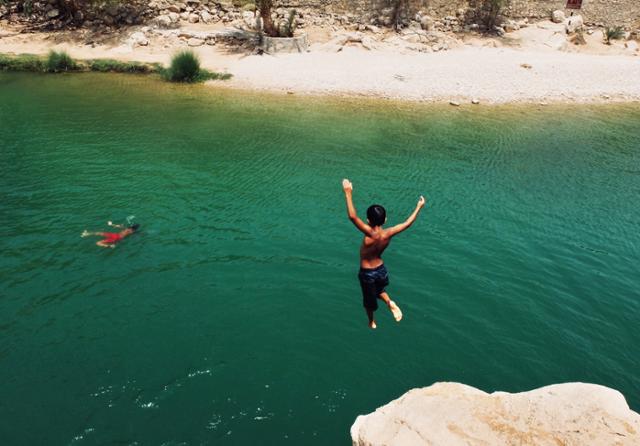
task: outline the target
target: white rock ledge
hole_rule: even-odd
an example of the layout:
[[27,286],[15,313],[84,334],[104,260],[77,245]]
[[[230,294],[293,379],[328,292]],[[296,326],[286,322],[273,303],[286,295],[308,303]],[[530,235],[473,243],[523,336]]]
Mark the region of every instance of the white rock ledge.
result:
[[554,445],[574,446],[595,445],[640,445],[640,415],[630,409],[624,397],[620,392],[600,385],[581,383],[571,383],[552,385],[521,393],[496,392],[489,394],[464,384],[443,382],[419,389],[414,389],[370,414],[358,416],[351,429],[353,446],[386,445],[390,446],[437,445],[449,446],[464,445]]

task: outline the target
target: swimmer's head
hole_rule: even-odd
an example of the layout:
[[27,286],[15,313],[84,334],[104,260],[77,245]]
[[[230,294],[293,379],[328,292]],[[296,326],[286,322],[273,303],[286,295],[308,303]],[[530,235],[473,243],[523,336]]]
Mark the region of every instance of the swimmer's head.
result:
[[129,227],[130,230],[131,228],[132,232],[137,232],[140,226],[139,224],[134,224]]
[[370,225],[375,226],[379,226],[383,225],[386,221],[386,212],[383,206],[374,204],[367,209],[367,219]]

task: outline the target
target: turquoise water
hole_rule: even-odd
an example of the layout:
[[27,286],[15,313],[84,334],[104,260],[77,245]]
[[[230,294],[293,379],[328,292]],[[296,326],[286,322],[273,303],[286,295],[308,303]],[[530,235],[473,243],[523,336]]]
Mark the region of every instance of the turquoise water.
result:
[[[450,107],[259,95],[170,85],[139,77],[100,75],[40,76],[0,74],[0,238],[0,435],[4,445],[61,444],[199,445],[204,444],[349,444],[349,428],[357,415],[370,412],[409,389],[442,381],[459,381],[487,390],[523,391],[556,382],[591,381],[621,390],[634,410],[640,410],[640,278],[638,270],[640,243],[640,106]],[[416,225],[392,242],[384,258],[391,274],[390,294],[404,310],[405,318],[399,325],[381,308],[375,333],[367,329],[357,278],[359,235],[347,220],[340,183],[344,176],[353,180],[356,206],[361,213],[374,201],[387,206],[390,224],[406,218],[421,193],[429,200]],[[144,230],[110,251],[79,235],[84,230],[107,230],[106,220],[122,221],[131,214]]]

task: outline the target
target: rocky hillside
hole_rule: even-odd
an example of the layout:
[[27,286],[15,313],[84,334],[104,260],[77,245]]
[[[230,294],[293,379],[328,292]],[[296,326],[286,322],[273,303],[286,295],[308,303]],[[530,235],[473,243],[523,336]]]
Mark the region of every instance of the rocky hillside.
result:
[[429,387],[414,389],[370,414],[359,416],[351,428],[352,445],[361,446],[386,445],[441,445],[445,446],[492,445],[580,446],[589,445],[640,445],[640,415],[630,410],[622,394],[612,389],[594,384],[572,383],[553,385],[526,392],[513,394],[504,392],[488,394],[470,386],[457,383],[437,383]]

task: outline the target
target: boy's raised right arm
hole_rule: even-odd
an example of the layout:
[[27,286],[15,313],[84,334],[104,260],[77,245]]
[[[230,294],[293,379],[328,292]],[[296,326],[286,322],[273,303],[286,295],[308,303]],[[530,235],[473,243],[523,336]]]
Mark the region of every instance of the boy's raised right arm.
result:
[[357,215],[355,207],[353,204],[352,196],[352,192],[353,188],[352,183],[348,179],[344,179],[342,183],[343,189],[345,193],[345,197],[347,206],[348,216],[352,223],[362,232],[366,235],[371,237],[374,235],[372,228],[360,219]]

